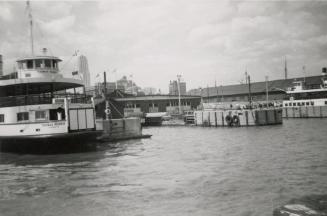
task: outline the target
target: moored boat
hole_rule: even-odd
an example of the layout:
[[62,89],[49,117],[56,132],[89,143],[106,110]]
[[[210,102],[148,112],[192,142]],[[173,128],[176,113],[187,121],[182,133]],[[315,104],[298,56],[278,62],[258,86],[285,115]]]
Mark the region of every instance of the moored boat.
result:
[[[93,98],[85,94],[76,93],[76,89],[84,86],[83,81],[79,79],[69,78],[63,76],[59,69],[60,58],[47,54],[47,49],[43,47],[41,55],[35,55],[34,49],[33,32],[33,21],[29,1],[27,1],[27,10],[28,12],[31,41],[31,55],[17,60],[14,72],[0,76],[0,151],[10,152],[31,153],[53,153],[78,151],[89,149],[91,142],[96,140],[97,136],[103,131],[96,131],[95,110]],[[65,91],[69,89],[75,90],[73,91]]]
[[58,65],[61,60],[57,57],[44,55],[21,58],[17,60],[17,71],[13,73],[0,77],[0,151],[27,152],[43,152],[47,153],[71,149],[82,149],[84,144],[96,139],[96,136],[102,131],[96,131],[95,116],[93,98],[82,94],[77,94],[75,91],[70,93],[65,90],[83,87],[83,81],[71,78],[66,78],[60,73]]
[[317,86],[307,86],[304,80],[298,80],[293,82],[293,86],[286,91],[287,96],[283,102],[283,117],[290,118],[323,118],[327,117],[327,86],[326,69],[323,69],[323,73],[324,77],[321,80],[321,84]]

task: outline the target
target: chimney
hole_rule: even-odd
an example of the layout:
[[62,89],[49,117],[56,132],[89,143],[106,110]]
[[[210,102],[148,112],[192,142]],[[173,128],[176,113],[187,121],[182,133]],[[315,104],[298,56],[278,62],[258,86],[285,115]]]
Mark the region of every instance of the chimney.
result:
[[0,55],[0,76],[3,76],[3,66],[2,55]]
[[47,48],[42,48],[42,51],[43,55],[47,55]]

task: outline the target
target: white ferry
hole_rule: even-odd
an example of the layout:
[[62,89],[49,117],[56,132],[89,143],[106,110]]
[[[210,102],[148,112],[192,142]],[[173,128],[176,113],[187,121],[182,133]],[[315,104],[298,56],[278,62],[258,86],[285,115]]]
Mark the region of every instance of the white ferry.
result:
[[286,92],[287,96],[285,100],[283,100],[283,107],[284,111],[283,113],[283,117],[305,118],[310,117],[327,117],[327,79],[324,75],[321,80],[321,85],[317,88],[306,88],[304,81],[293,81],[293,87],[289,88]]
[[17,60],[17,71],[13,73],[0,77],[0,151],[29,152],[54,152],[72,148],[84,148],[84,144],[96,139],[96,136],[102,131],[96,131],[94,102],[92,98],[83,94],[67,93],[65,89],[72,89],[83,86],[83,81],[71,78],[64,78],[59,71],[59,65],[60,59],[53,56],[43,55],[23,58]]
[[[17,61],[16,71],[8,75],[0,76],[0,151],[43,153],[51,153],[87,150],[95,145],[89,146],[90,142],[95,141],[97,136],[103,131],[96,131],[95,108],[93,98],[89,97],[84,94],[76,94],[75,88],[84,86],[83,81],[71,78],[66,78],[60,73],[59,66],[61,59],[54,56],[47,55],[47,49],[43,48],[43,55],[34,55],[33,24],[33,18],[31,13],[30,2],[26,1],[29,20],[31,42],[31,56],[19,59]],[[66,89],[74,89],[73,93],[67,93]]]

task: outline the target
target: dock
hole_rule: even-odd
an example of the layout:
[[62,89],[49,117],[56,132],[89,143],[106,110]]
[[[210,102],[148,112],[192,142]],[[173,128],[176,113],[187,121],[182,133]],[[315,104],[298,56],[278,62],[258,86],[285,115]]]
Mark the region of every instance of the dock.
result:
[[235,110],[203,110],[194,112],[195,121],[195,125],[202,126],[216,127],[219,126],[237,127],[244,126],[257,126],[270,125],[281,124],[283,123],[282,116],[282,108],[277,108],[275,109],[269,109]]
[[327,106],[300,106],[298,107],[284,107],[283,110],[283,117],[286,118],[327,118]]
[[142,134],[141,118],[132,117],[130,118],[113,119],[107,120],[97,119],[96,123],[97,127],[97,130],[103,130],[103,133],[98,137],[98,141],[112,141],[125,140],[134,139],[149,138],[152,136],[150,135],[146,135]]

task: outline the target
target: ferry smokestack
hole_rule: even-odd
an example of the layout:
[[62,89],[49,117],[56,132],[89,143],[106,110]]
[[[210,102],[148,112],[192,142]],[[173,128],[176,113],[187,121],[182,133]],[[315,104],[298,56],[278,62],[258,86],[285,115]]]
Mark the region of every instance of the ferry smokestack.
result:
[[323,68],[322,69],[322,75],[325,75],[323,76],[327,75],[327,68],[325,67]]
[[43,55],[47,55],[47,48],[44,48],[42,49]]
[[3,74],[3,66],[2,55],[0,55],[0,76],[4,75]]

